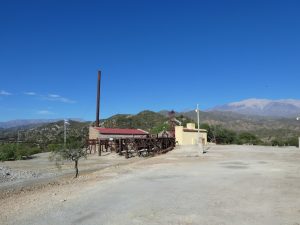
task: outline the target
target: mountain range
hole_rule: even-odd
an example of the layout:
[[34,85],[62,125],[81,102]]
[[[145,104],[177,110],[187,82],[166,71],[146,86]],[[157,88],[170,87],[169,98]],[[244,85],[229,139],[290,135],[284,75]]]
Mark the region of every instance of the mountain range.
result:
[[[272,117],[245,115],[228,111],[214,111],[206,112],[200,111],[200,125],[217,129],[217,127],[221,127],[237,133],[249,132],[260,138],[265,143],[269,143],[276,138],[281,139],[286,139],[298,137],[300,133],[300,125],[295,118]],[[20,127],[0,128],[0,140],[5,141],[16,141],[20,130],[20,140],[38,143],[61,141],[63,133],[63,121],[61,120],[56,122],[38,121],[45,123],[41,124],[39,123],[24,125]],[[118,114],[106,119],[101,120],[101,126],[113,128],[136,128],[143,129],[153,134],[157,134],[163,130],[168,130],[168,125],[169,117],[167,116],[168,111],[155,112],[147,110],[134,115],[126,114]],[[70,121],[70,125],[68,127],[68,134],[74,136],[83,138],[87,136],[89,126],[93,124],[92,122],[86,122]],[[190,122],[197,122],[197,115],[194,110],[187,112],[175,112],[177,121],[180,121],[183,126]]]
[[12,120],[4,122],[0,122],[0,128],[10,128],[15,127],[28,126],[32,125],[36,126],[37,125],[41,125],[47,123],[55,122],[59,120],[59,119],[27,119],[21,119],[19,120]]
[[[294,118],[300,115],[300,100],[292,99],[271,100],[267,99],[261,99],[251,98],[253,99],[248,99],[237,102],[234,102],[214,107],[205,111],[209,114],[202,113],[202,115],[206,115],[206,117],[213,117],[217,120],[222,120],[223,117],[229,117],[235,120],[237,116],[239,119],[244,119],[248,117],[241,117],[242,115],[247,116],[258,116],[280,118]],[[31,119],[29,120],[13,120],[5,122],[0,122],[0,128],[6,128],[35,125],[41,125],[47,123],[56,122],[62,119]],[[182,114],[187,114],[194,119],[195,115],[194,111],[190,112],[179,112]],[[167,116],[168,112],[165,110],[158,113],[162,115]],[[77,119],[71,119],[77,121],[81,121],[83,120]],[[262,119],[268,120],[270,118],[259,118]],[[130,119],[130,114],[126,116]]]
[[[283,138],[297,137],[300,133],[300,123],[294,118],[300,115],[300,101],[291,99],[285,100],[249,99],[248,99],[243,101],[231,103],[221,106],[216,107],[207,111],[200,111],[200,124],[207,124],[210,126],[221,126],[227,129],[237,132],[250,132],[260,137],[262,140],[267,141],[274,137]],[[157,133],[167,128],[168,120],[168,110],[158,112],[154,112],[145,110],[135,115],[123,114],[117,114],[106,119],[101,120],[101,126],[116,128],[138,128],[146,130],[152,133]],[[61,127],[62,122],[57,120],[17,120],[5,122],[0,122],[0,139],[15,138],[18,130],[30,130],[31,137],[47,134],[51,140],[57,133],[55,126]],[[184,125],[188,122],[197,121],[197,113],[193,110],[186,112],[176,112],[176,117]],[[76,127],[75,134],[80,133],[83,128],[85,131],[92,122],[81,122],[75,123]],[[73,124],[70,128],[73,129]]]
[[227,111],[238,113],[245,115],[255,115],[259,116],[278,117],[296,117],[300,115],[300,100],[292,99],[271,100],[267,99],[257,99],[253,98],[237,102],[234,102],[212,108],[208,110],[209,112],[214,111],[218,111],[229,112]]
[[[12,120],[4,122],[0,122],[0,128],[7,129],[7,128],[20,127],[24,127],[29,128],[33,126],[38,126],[44,124],[55,122],[62,120],[64,119],[59,118],[61,119],[22,119]],[[69,120],[78,121],[82,121],[84,120],[74,118],[76,119],[71,119]]]

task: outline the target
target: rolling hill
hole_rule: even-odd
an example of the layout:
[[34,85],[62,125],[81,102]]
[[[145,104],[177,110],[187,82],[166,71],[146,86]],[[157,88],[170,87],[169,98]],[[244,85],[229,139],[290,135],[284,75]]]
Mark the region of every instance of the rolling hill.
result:
[[[238,133],[249,132],[257,136],[266,142],[275,138],[285,139],[293,137],[298,137],[300,134],[300,122],[295,120],[295,118],[272,117],[260,116],[246,115],[228,111],[214,111],[206,112],[200,111],[200,124],[207,124],[210,126],[219,126]],[[135,115],[125,114],[118,114],[106,119],[101,120],[101,126],[115,128],[137,128],[142,129],[154,134],[168,129],[168,122],[167,111],[153,112],[154,111],[145,110]],[[16,140],[18,130],[20,130],[21,140],[26,140],[34,142],[41,142],[44,140],[48,142],[61,141],[63,136],[63,120],[46,124],[37,124],[11,128],[3,129],[5,128],[0,129],[0,139],[5,140]],[[92,122],[86,122],[70,121],[71,124],[68,128],[68,135],[72,136],[87,137],[88,127]],[[176,118],[185,125],[188,122],[197,121],[195,110],[188,112],[176,112]]]

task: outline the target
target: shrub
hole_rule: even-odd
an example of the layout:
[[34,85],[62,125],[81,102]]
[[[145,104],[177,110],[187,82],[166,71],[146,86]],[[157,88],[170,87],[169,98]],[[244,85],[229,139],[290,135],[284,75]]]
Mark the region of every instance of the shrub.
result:
[[1,161],[14,160],[16,159],[16,145],[14,144],[4,144],[0,146],[0,159]]
[[14,160],[26,159],[30,157],[31,155],[39,153],[41,151],[38,147],[27,144],[4,144],[0,145],[0,159],[1,161]]
[[255,145],[262,144],[262,141],[255,135],[251,133],[247,132],[243,132],[239,134],[237,138],[237,144],[251,144]]

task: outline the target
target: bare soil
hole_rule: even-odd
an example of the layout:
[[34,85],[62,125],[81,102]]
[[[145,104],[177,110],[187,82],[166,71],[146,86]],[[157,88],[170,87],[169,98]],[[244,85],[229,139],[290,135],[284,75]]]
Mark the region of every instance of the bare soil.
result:
[[73,165],[66,163],[64,168],[60,171],[50,162],[46,160],[47,156],[42,155],[32,160],[0,164],[14,170],[24,170],[44,174],[50,173],[55,175],[48,177],[29,178],[19,179],[19,182],[11,181],[0,183],[0,224],[131,224],[201,224],[220,225],[225,224],[300,225],[300,150],[295,148],[284,148],[253,146],[211,146],[205,155],[197,146],[176,147],[178,148],[167,154],[147,159],[139,158],[125,159],[114,154],[99,157],[94,155],[83,161],[79,165],[82,172],[78,179],[72,179]]

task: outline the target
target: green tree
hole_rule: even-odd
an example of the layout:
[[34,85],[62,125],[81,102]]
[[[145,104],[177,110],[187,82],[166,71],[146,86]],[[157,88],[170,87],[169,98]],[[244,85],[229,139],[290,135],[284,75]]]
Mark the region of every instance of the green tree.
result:
[[200,128],[203,129],[207,130],[207,138],[209,142],[217,143],[216,142],[216,137],[215,132],[216,130],[213,125],[210,126],[209,124],[205,123],[204,123],[200,125]]
[[240,133],[237,137],[237,144],[251,144],[255,145],[263,143],[262,142],[257,136],[249,132],[244,132]]
[[85,143],[81,140],[76,139],[76,137],[70,137],[68,143],[64,146],[60,144],[51,144],[50,143],[49,148],[52,152],[51,157],[50,155],[50,160],[55,160],[57,166],[60,166],[64,159],[65,160],[70,160],[74,162],[75,176],[74,178],[77,178],[79,174],[78,163],[80,158],[85,157],[85,159],[87,155],[85,147]]
[[299,142],[298,137],[290,137],[292,138],[288,138],[287,141],[287,145],[292,146],[300,147],[299,146]]
[[271,143],[272,146],[284,146],[284,141],[280,138],[276,138],[272,140]]
[[230,144],[231,144],[235,143],[236,139],[236,133],[233,131],[228,130],[224,128],[218,128],[216,131],[216,139],[217,143]]
[[19,144],[12,143],[9,143],[5,144],[1,144],[0,147],[0,161],[15,160],[27,159],[31,157],[34,154],[40,153],[41,151],[38,147],[30,144],[23,144],[25,143]]
[[11,160],[15,160],[16,158],[16,152],[17,148],[16,144],[2,144],[0,147],[0,160],[2,161]]
[[150,131],[151,134],[157,134],[163,131],[168,131],[170,128],[169,124],[166,122],[164,123],[163,123],[152,128]]

